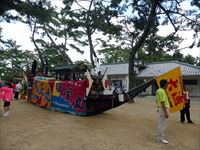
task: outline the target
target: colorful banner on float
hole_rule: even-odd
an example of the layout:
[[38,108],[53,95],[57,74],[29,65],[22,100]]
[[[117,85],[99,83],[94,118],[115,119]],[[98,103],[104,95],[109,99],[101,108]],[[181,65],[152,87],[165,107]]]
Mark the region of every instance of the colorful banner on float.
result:
[[160,80],[165,79],[168,81],[168,86],[166,90],[165,90],[168,96],[170,103],[170,112],[175,112],[180,110],[184,107],[183,92],[183,86],[182,77],[181,68],[179,67],[176,68],[164,74],[157,77],[156,78],[157,86],[158,84],[160,88]]
[[55,81],[47,80],[34,80],[33,85],[31,100],[34,103],[42,107],[44,107],[49,109],[51,106],[52,92],[53,90],[51,85],[53,85]]
[[85,92],[85,84],[83,80],[79,80],[81,81],[56,81],[54,85],[53,91],[52,104],[51,109],[56,110],[63,112],[69,112],[73,114],[84,114],[85,112],[85,106],[84,102]]
[[63,112],[68,112],[74,114],[82,114],[84,115],[86,113],[84,101],[85,93],[85,83],[83,80],[77,81],[64,81],[46,80],[35,78],[33,83],[33,87],[32,92],[31,101],[37,105],[44,107],[48,109],[55,110]]

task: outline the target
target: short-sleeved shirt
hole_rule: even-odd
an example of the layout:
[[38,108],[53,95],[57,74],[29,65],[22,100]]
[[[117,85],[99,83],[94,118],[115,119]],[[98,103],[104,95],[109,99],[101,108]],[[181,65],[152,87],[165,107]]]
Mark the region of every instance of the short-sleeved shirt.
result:
[[13,89],[8,87],[9,86],[5,86],[1,88],[0,87],[0,91],[1,95],[0,93],[0,98],[4,99],[2,100],[4,101],[11,102],[13,97]]
[[164,89],[160,88],[156,91],[156,100],[158,107],[162,107],[161,104],[161,102],[164,102],[166,108],[170,108],[170,106],[169,102],[168,97]]

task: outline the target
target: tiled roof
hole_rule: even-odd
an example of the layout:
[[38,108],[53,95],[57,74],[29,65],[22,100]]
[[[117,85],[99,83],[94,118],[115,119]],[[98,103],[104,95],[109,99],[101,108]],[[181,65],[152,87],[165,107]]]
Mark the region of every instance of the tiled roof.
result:
[[147,68],[139,72],[140,73],[136,76],[139,77],[153,77],[158,76],[167,72],[171,70],[175,69],[175,68],[180,66],[181,67],[182,75],[185,76],[200,76],[200,67],[176,61],[167,61],[163,62],[159,62],[148,64],[147,63]]
[[[117,64],[112,64],[100,65],[100,70],[102,74],[105,72],[105,71],[107,67],[107,72],[106,70],[107,75],[127,75],[128,73],[128,63],[115,63]],[[91,73],[94,74],[94,70],[92,68]]]
[[102,65],[100,66],[100,70],[103,74],[105,71],[107,67],[107,74],[110,75],[127,75],[128,73],[128,63],[118,63],[120,64],[116,63],[118,64],[114,64]]
[[[137,76],[138,77],[153,77],[158,76],[167,72],[174,69],[175,68],[179,66],[181,67],[182,75],[185,76],[200,76],[200,67],[198,66],[191,65],[189,64],[176,61],[162,61],[164,62],[160,62],[150,63],[146,65],[148,67],[145,69],[141,70]],[[100,66],[100,70],[103,74],[105,71],[107,67],[107,74],[110,75],[127,75],[128,73],[128,63],[115,63],[117,64],[112,64],[102,65]]]

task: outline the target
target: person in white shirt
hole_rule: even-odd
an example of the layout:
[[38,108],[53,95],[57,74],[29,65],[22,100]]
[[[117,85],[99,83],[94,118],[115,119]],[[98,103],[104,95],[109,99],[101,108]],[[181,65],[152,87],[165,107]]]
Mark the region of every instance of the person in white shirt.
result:
[[18,82],[15,88],[15,93],[14,98],[16,101],[19,97],[19,94],[22,87],[22,86],[20,82]]

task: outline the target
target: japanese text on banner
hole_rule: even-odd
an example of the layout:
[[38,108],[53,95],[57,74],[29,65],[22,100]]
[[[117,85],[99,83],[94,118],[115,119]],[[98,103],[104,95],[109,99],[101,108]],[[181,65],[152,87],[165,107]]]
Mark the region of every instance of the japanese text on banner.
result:
[[157,84],[161,81],[159,80],[166,79],[168,82],[168,86],[166,90],[165,90],[169,99],[170,105],[170,112],[175,112],[180,110],[184,107],[183,92],[182,94],[183,88],[183,84],[182,79],[181,68],[179,67],[176,68],[164,74],[157,77],[156,76],[156,80]]

